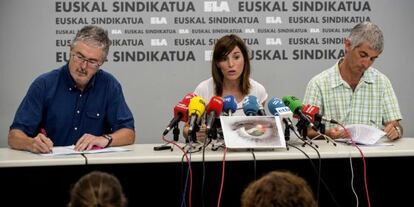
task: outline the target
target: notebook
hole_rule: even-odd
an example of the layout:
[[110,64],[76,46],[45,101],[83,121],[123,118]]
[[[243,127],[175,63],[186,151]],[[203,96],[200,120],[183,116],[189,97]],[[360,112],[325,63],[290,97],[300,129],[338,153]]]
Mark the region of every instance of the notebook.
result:
[[286,144],[280,120],[278,116],[220,116],[221,126],[222,128],[224,141],[227,148],[237,148],[241,149],[244,148],[248,149],[253,148],[286,148]]

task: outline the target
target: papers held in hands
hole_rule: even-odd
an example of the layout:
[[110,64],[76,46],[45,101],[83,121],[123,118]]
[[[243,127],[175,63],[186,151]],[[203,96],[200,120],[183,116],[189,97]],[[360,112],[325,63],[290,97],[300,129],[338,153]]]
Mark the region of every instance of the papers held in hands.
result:
[[53,147],[53,153],[41,154],[39,155],[46,156],[66,155],[75,154],[89,154],[100,153],[113,152],[117,152],[130,151],[130,149],[122,148],[123,147],[118,147],[98,148],[92,148],[91,150],[79,151],[74,150],[75,145],[70,145],[72,146],[63,146]]
[[[350,125],[346,125],[345,127],[349,132],[353,140],[356,144],[371,145],[372,145],[376,144],[378,140],[386,134],[385,132],[375,127],[367,125],[361,124],[352,124]],[[335,140],[344,142],[351,143],[351,140],[348,138],[340,138]]]

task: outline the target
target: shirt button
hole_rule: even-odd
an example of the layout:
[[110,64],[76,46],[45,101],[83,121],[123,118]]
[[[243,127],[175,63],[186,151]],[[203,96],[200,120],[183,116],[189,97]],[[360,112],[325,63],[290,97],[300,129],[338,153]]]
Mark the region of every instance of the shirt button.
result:
[[73,90],[71,89],[73,88],[69,88],[69,91]]
[[79,112],[81,111],[77,110],[77,114],[81,113]]
[[82,94],[78,95],[81,97],[82,97]]
[[100,115],[98,112],[97,114],[98,118]]
[[77,127],[74,127],[74,130],[77,130]]

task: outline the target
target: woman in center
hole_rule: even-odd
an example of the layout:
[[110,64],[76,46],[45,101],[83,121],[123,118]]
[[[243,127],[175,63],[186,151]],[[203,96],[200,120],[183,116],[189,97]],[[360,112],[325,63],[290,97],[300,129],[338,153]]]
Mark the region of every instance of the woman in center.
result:
[[[204,98],[207,104],[213,96],[217,96],[224,97],[233,95],[237,104],[237,110],[232,114],[236,116],[244,116],[245,114],[243,110],[243,99],[248,96],[255,96],[260,105],[264,106],[268,95],[263,85],[250,78],[251,68],[248,48],[242,39],[238,35],[233,34],[222,36],[215,44],[213,54],[211,68],[212,77],[201,82],[195,89],[194,93]],[[200,130],[197,134],[198,139],[200,135],[205,136],[205,126],[202,126]],[[187,125],[184,129],[184,136],[187,137],[188,127]]]

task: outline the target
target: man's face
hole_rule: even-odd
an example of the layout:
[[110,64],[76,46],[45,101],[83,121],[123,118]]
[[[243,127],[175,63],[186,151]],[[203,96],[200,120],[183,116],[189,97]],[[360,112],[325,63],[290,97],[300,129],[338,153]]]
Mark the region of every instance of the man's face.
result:
[[351,44],[348,40],[346,43],[347,56],[351,71],[355,73],[362,73],[366,71],[374,62],[379,55],[380,53],[373,49],[369,44],[365,42],[360,45],[359,46],[352,49]]
[[102,48],[94,47],[87,44],[81,41],[80,41],[71,47],[70,53],[69,68],[70,73],[75,82],[77,87],[82,90],[86,87],[91,78],[94,76],[104,61],[104,52]]

